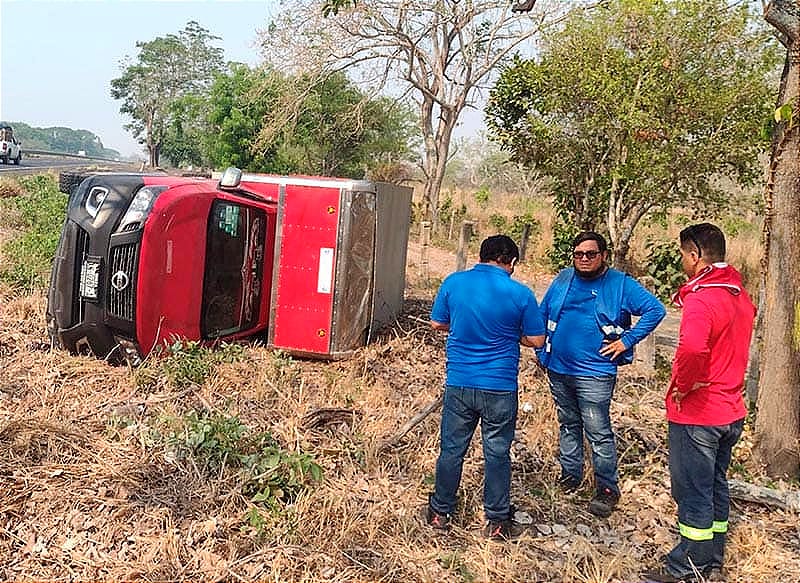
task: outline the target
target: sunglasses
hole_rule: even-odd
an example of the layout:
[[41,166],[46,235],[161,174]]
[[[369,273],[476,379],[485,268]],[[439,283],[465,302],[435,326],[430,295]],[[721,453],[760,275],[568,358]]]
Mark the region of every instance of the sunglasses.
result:
[[581,259],[585,257],[586,259],[591,260],[595,259],[595,258],[602,253],[599,251],[592,250],[588,251],[573,251],[573,259]]

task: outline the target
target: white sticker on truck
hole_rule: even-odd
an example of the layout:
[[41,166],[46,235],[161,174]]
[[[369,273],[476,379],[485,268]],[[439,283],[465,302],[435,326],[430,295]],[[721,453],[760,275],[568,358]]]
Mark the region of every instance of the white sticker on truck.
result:
[[324,248],[324,247],[320,249],[320,257],[318,275],[318,284],[317,289],[318,293],[331,294],[333,269],[334,249],[332,248]]

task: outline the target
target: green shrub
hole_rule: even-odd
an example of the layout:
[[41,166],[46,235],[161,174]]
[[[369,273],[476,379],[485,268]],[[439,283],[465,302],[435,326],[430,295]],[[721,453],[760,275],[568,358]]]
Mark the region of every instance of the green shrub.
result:
[[248,472],[248,479],[243,489],[243,494],[252,496],[253,502],[262,502],[272,500],[293,501],[298,494],[305,490],[311,482],[320,482],[323,476],[322,468],[315,461],[311,454],[300,452],[289,452],[280,448],[270,435],[266,433],[260,435],[255,441],[257,446],[254,453],[247,455],[242,461]]
[[489,219],[489,223],[497,232],[502,233],[506,230],[507,220],[503,215],[495,213],[490,215]]
[[575,228],[558,221],[553,225],[553,242],[552,246],[547,252],[547,257],[550,263],[553,268],[559,270],[572,265],[572,243],[578,232]]
[[60,193],[54,176],[50,174],[19,177],[18,182],[22,190],[18,195],[0,200],[5,222],[17,228],[18,232],[17,236],[5,243],[2,249],[6,266],[0,274],[3,280],[13,287],[28,292],[46,287],[49,281],[49,273],[64,221],[66,206],[68,199],[67,195]]
[[526,225],[530,225],[529,242],[535,241],[541,233],[541,223],[529,213],[519,215],[515,215],[512,219],[509,228],[508,235],[519,242],[521,241],[523,232]]
[[453,221],[455,223],[463,219],[467,213],[467,209],[465,204],[456,207],[456,204],[452,197],[452,193],[448,192],[439,205],[439,216],[442,223]]
[[162,383],[178,389],[194,385],[202,385],[220,363],[241,361],[246,355],[243,345],[222,343],[216,348],[205,346],[201,342],[177,339],[165,349],[156,351],[134,372],[134,381],[139,389],[150,390]]
[[682,268],[680,252],[676,244],[671,241],[659,241],[650,239],[646,242],[645,247],[647,251],[647,273],[655,280],[655,294],[663,301],[669,301],[671,296],[685,280],[685,275]]
[[184,416],[183,423],[183,430],[179,437],[173,435],[173,440],[179,445],[189,451],[195,459],[211,470],[216,471],[230,462],[234,465],[238,464],[238,459],[241,454],[238,449],[240,443],[248,429],[235,417],[227,417],[219,415],[199,414],[195,411],[191,411]]
[[481,209],[485,210],[488,206],[490,198],[490,191],[489,187],[484,185],[479,190],[475,192],[474,197],[476,202]]
[[177,459],[191,458],[209,476],[217,475],[227,467],[239,471],[241,492],[255,503],[271,504],[291,501],[314,482],[321,481],[324,472],[309,453],[285,451],[270,434],[265,432],[253,434],[237,417],[203,411],[199,412],[192,410],[179,419],[167,420],[172,427],[166,445],[172,448]]

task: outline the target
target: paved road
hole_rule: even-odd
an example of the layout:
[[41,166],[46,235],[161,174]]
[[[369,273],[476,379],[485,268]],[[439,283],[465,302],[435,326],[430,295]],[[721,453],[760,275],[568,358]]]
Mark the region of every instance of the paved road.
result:
[[75,157],[60,157],[37,155],[26,155],[23,150],[23,157],[20,165],[14,165],[13,163],[5,164],[0,163],[0,176],[16,175],[21,174],[34,174],[43,172],[49,170],[65,170],[89,166],[95,167],[129,169],[132,165],[128,162],[116,162],[98,161]]

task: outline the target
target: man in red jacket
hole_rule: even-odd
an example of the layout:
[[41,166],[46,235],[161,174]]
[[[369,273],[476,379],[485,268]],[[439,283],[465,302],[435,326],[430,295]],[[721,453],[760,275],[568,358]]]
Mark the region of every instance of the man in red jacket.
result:
[[722,567],[729,512],[729,494],[726,475],[734,445],[740,437],[747,412],[742,395],[754,318],[756,310],[742,284],[740,273],[725,262],[725,238],[720,229],[709,222],[690,226],[680,232],[682,264],[689,279],[673,297],[673,302],[683,310],[678,345],[673,363],[671,380],[666,396],[666,407],[669,426],[669,464],[672,494],[677,503],[680,541],[665,558],[665,563],[656,570],[644,573],[646,579],[661,582],[695,581]]

